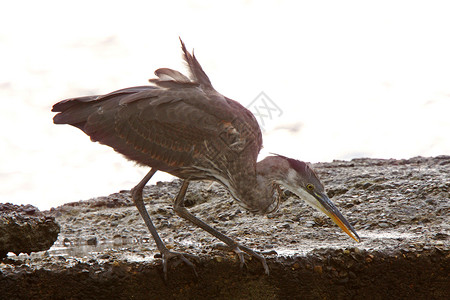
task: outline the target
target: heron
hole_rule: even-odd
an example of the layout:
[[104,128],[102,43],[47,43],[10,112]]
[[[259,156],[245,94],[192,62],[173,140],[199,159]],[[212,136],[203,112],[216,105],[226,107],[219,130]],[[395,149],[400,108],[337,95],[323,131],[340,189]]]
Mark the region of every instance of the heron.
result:
[[72,98],[60,101],[52,107],[52,111],[58,113],[53,117],[54,124],[69,124],[82,130],[91,140],[111,147],[126,158],[150,169],[143,179],[130,191],[132,199],[152,236],[161,255],[164,275],[167,279],[168,260],[175,257],[180,259],[197,273],[192,262],[194,255],[169,250],[159,235],[143,202],[143,188],[157,171],[165,172],[182,179],[181,188],[174,200],[173,209],[176,214],[206,231],[224,243],[238,255],[241,269],[245,262],[245,255],[258,259],[262,264],[265,273],[269,275],[269,269],[264,256],[236,241],[194,216],[184,205],[184,200],[190,181],[207,180],[218,182],[226,188],[233,199],[252,213],[266,214],[277,210],[283,193],[281,187],[290,191],[314,208],[330,217],[345,233],[358,242],[361,240],[355,230],[329,198],[322,183],[309,163],[273,153],[257,163],[258,155],[262,147],[262,134],[257,121],[252,113],[238,102],[224,96],[215,90],[192,50],[192,55],[180,38],[183,57],[189,72],[188,76],[170,68],[160,68],[155,71],[156,78],[150,80],[150,85],[119,89],[108,94]]

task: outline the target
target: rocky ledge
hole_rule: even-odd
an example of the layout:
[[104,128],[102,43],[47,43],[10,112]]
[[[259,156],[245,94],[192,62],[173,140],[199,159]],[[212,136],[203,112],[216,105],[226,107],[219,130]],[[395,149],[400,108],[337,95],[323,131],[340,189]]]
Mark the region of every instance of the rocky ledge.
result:
[[293,195],[286,193],[278,212],[265,216],[252,215],[234,203],[220,185],[200,182],[191,184],[185,203],[195,215],[245,245],[263,253],[267,259],[271,272],[269,276],[265,275],[261,264],[254,259],[248,259],[246,266],[241,271],[236,256],[211,236],[174,215],[171,204],[180,187],[180,182],[160,183],[147,187],[143,193],[147,207],[163,240],[174,250],[198,255],[196,264],[198,279],[185,264],[173,261],[169,264],[169,280],[164,282],[160,257],[153,241],[130,198],[129,191],[123,191],[109,196],[63,205],[46,213],[54,217],[61,226],[61,232],[55,245],[48,251],[16,256],[10,254],[0,265],[0,298],[11,299],[104,299],[334,299],[448,299],[450,292],[450,226],[449,222],[450,194],[450,155],[431,158],[418,157],[404,160],[358,159],[315,164],[314,167],[327,188],[328,194],[361,236],[361,243],[354,242],[326,217],[314,211]]
[[31,205],[22,205],[20,206],[9,203],[0,203],[0,259],[5,258],[8,252],[12,252],[16,254],[33,252],[47,250],[51,247],[56,240],[60,229],[54,218],[50,216],[46,216],[35,207]]

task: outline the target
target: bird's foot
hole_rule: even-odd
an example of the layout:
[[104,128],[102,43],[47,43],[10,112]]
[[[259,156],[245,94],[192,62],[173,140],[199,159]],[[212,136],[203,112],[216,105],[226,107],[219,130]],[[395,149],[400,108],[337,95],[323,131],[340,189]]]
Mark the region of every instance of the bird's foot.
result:
[[238,255],[240,262],[240,268],[242,269],[245,263],[244,253],[250,256],[257,258],[262,264],[266,274],[269,275],[269,270],[265,257],[261,255],[249,248],[239,244],[238,244],[231,249]]
[[168,265],[169,260],[173,258],[177,258],[181,261],[183,262],[192,269],[197,279],[198,275],[196,271],[195,266],[187,257],[194,259],[198,261],[198,256],[192,254],[176,252],[174,251],[170,251],[169,249],[165,248],[165,249],[161,251],[162,264],[163,264],[164,279],[167,281]]

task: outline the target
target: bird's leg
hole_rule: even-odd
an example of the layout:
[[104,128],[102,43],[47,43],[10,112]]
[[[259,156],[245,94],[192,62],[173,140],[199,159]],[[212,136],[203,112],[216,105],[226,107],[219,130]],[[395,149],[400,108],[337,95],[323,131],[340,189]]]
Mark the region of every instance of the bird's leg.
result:
[[266,262],[265,258],[261,255],[246,247],[239,244],[229,237],[210,226],[206,223],[196,217],[187,210],[184,205],[184,198],[189,184],[189,180],[185,180],[182,185],[180,191],[175,200],[174,207],[174,211],[181,217],[191,222],[209,233],[225,243],[233,250],[236,252],[239,257],[240,263],[240,267],[242,268],[245,262],[244,256],[244,252],[251,256],[255,257],[260,260],[263,265],[266,274],[269,275],[269,269]]
[[196,270],[194,265],[181,253],[171,251],[167,248],[157,232],[156,228],[151,220],[147,210],[146,209],[144,204],[142,195],[143,189],[147,183],[151,178],[158,170],[152,168],[149,172],[131,191],[131,195],[134,202],[140,214],[148,228],[156,243],[157,247],[160,252],[162,256],[163,267],[164,275],[165,280],[167,280],[167,270],[168,260],[173,257],[178,257],[185,263],[192,268],[196,276],[197,276]]

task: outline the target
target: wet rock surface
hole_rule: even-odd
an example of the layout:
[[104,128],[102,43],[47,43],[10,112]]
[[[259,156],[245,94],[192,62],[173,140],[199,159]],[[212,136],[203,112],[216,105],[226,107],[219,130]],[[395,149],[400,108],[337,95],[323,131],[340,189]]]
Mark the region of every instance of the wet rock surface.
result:
[[47,212],[61,225],[61,232],[56,243],[49,251],[17,256],[11,255],[0,264],[0,293],[5,299],[80,298],[151,299],[361,299],[448,299],[450,294],[450,224],[449,220],[450,196],[450,155],[431,158],[420,157],[404,160],[359,159],[315,164],[315,169],[324,183],[331,198],[360,235],[362,243],[356,243],[326,217],[310,208],[301,200],[286,192],[279,211],[266,216],[253,215],[238,206],[220,185],[203,182],[191,183],[186,199],[186,206],[198,217],[241,243],[262,253],[267,258],[271,273],[266,276],[260,263],[254,259],[248,259],[243,271],[239,269],[239,263],[234,253],[226,250],[218,240],[175,215],[172,208],[172,202],[182,184],[178,181],[147,186],[144,192],[144,201],[163,240],[173,250],[198,255],[198,261],[194,261],[199,277],[195,278],[191,268],[174,260],[169,263],[169,281],[164,282],[160,256],[150,235],[126,191],[99,198],[67,204]]
[[20,206],[9,203],[0,203],[0,259],[6,258],[8,252],[12,252],[16,254],[33,252],[47,250],[51,247],[56,240],[60,229],[58,224],[55,221],[54,217],[44,215],[39,209],[31,205],[22,205]]

